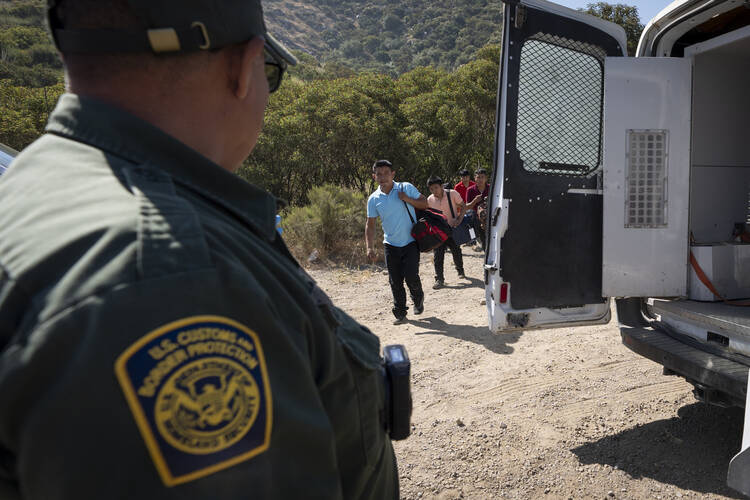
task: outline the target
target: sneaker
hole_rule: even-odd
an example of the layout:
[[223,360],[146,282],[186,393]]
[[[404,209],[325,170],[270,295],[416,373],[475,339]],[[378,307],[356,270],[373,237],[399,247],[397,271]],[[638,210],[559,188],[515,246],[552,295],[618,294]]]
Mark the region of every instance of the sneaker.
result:
[[393,321],[393,325],[398,325],[405,324],[407,321],[405,315],[404,317],[398,318],[397,318]]
[[418,306],[416,304],[413,308],[413,312],[415,315],[419,315],[423,313],[424,311],[424,305],[423,303]]
[[466,277],[464,273],[459,273],[458,276],[459,279],[466,279]]
[[437,290],[438,289],[444,288],[445,284],[444,281],[440,280],[438,281],[436,281],[432,288]]

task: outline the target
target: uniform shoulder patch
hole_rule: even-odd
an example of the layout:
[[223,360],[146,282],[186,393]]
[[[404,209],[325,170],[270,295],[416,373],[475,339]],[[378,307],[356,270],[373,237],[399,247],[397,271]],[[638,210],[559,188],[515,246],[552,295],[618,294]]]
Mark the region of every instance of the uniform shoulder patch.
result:
[[228,318],[209,316],[195,316],[170,323],[147,334],[120,355],[115,364],[115,373],[156,467],[165,485],[172,486],[201,478],[249,459],[265,451],[269,447],[272,424],[272,406],[271,391],[261,344],[255,332]]

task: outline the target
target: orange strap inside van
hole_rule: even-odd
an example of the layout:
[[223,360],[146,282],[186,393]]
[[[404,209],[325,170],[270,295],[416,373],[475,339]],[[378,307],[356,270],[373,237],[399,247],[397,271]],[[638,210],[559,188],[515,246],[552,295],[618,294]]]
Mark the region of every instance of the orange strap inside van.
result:
[[699,279],[714,295],[729,305],[738,306],[750,306],[750,301],[727,300],[721,293],[719,293],[700,266],[692,251],[690,253],[690,262]]

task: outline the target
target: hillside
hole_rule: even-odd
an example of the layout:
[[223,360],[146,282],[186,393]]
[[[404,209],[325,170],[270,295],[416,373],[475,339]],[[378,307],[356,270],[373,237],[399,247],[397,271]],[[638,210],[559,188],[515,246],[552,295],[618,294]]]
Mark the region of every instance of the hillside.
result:
[[[311,55],[320,62],[357,71],[368,70],[395,75],[404,73],[418,66],[435,66],[452,69],[469,61],[476,51],[488,43],[499,41],[502,3],[485,0],[407,0],[397,3],[380,0],[321,0],[313,3],[294,0],[264,0],[264,6],[269,29],[292,49]],[[39,87],[53,84],[61,78],[61,66],[44,27],[44,0],[0,0],[0,80],[7,79],[17,85]]]
[[[270,31],[311,64],[313,59],[331,68],[340,76],[344,69],[355,72],[365,70],[397,76],[419,66],[433,66],[451,70],[469,61],[479,48],[500,41],[502,2],[486,0],[406,0],[396,3],[385,0],[319,0],[315,2],[296,0],[263,0],[266,18]],[[9,78],[14,84],[35,87],[49,85],[61,78],[61,66],[46,33],[43,20],[45,0],[0,0],[0,80]],[[586,12],[623,25],[628,32],[630,52],[634,51],[642,27],[638,19],[637,8],[626,5],[598,2],[587,5]]]
[[62,65],[44,26],[44,0],[0,0],[0,80],[10,80],[12,84],[30,87],[41,87],[55,84],[62,80]]
[[311,54],[322,62],[335,61],[357,69],[367,69],[399,75],[418,66],[436,66],[452,69],[467,62],[477,50],[488,43],[499,41],[503,4],[486,0],[406,0],[396,3],[385,0],[320,0],[314,4],[293,0],[264,0],[264,6],[269,29],[292,48]]

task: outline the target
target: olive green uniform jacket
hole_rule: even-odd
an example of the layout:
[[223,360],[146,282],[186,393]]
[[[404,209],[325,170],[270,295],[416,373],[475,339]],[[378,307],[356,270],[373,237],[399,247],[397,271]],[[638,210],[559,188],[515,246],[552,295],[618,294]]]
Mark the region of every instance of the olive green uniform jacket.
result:
[[289,256],[275,229],[276,200],[143,121],[103,103],[69,94],[63,96],[51,117],[45,135],[21,153],[0,182],[0,498],[51,499],[112,499],[397,498],[398,484],[395,457],[383,425],[384,391],[377,337],[336,308]]

